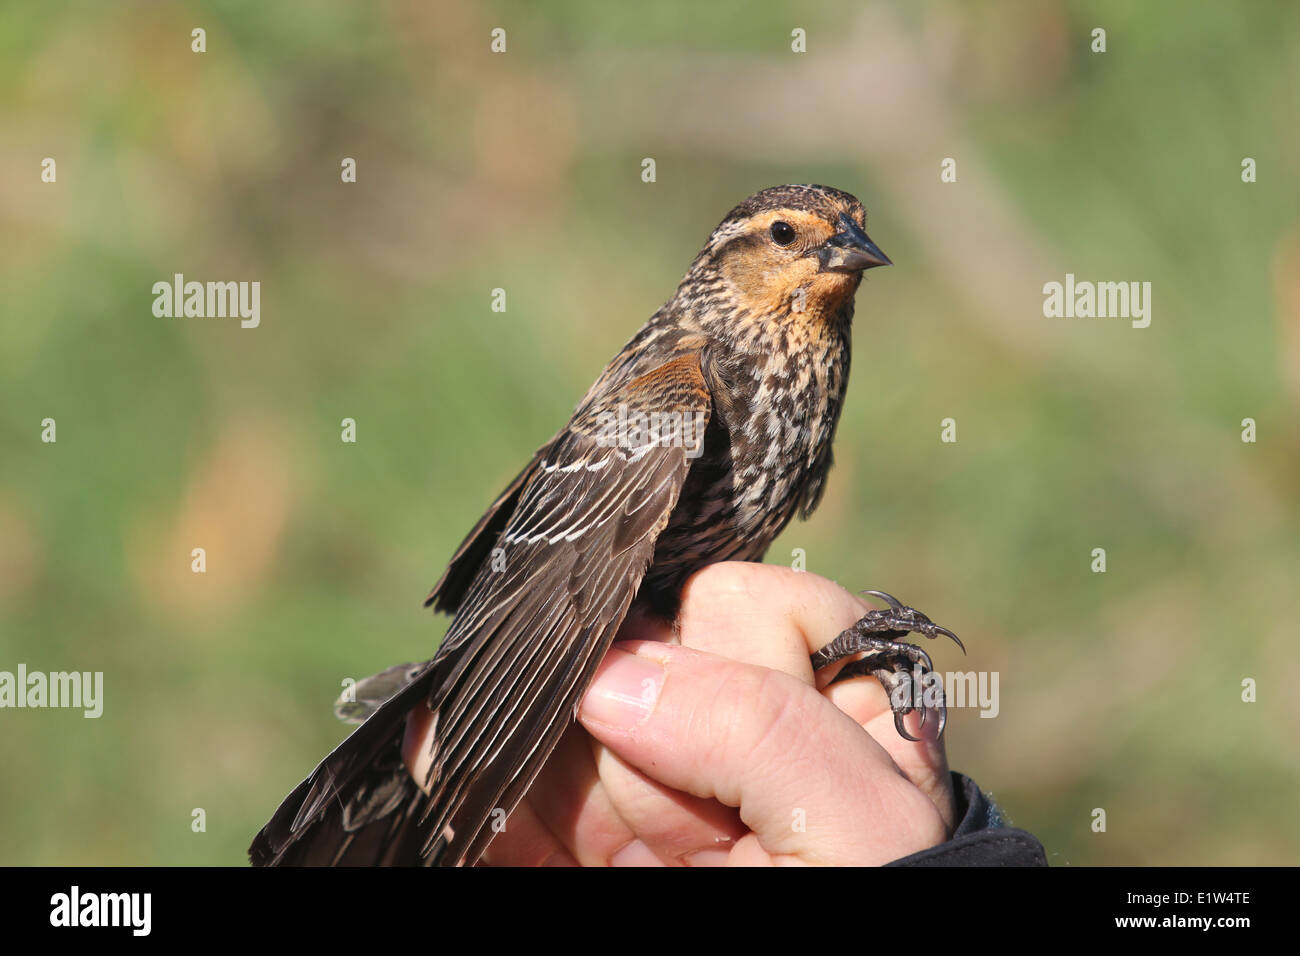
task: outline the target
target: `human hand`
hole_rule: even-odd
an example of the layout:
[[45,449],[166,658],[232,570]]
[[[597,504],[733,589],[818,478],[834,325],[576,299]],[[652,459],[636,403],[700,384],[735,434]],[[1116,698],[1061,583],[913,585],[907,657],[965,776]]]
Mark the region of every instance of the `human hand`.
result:
[[939,722],[908,715],[908,729],[920,742],[899,738],[885,692],[873,677],[828,685],[837,667],[813,675],[808,656],[870,610],[866,602],[821,577],[770,565],[727,562],[696,573],[684,590],[677,636],[667,625],[640,617],[627,621],[579,710],[580,727],[571,728],[483,858],[488,865],[756,865],[789,864],[873,865],[883,863],[943,842],[953,826],[954,801],[942,743],[933,739]]

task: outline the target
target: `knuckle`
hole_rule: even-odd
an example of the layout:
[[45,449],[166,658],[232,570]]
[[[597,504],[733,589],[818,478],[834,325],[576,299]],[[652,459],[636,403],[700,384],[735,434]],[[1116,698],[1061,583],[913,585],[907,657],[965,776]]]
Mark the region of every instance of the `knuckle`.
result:
[[687,585],[698,596],[710,598],[739,596],[748,596],[754,589],[759,577],[757,570],[766,566],[740,562],[722,562],[709,565],[692,575]]
[[824,579],[782,566],[751,562],[729,561],[709,565],[692,575],[686,586],[696,599],[714,600],[736,598],[766,602],[780,599],[796,588],[802,588],[808,578],[812,577],[819,581]]

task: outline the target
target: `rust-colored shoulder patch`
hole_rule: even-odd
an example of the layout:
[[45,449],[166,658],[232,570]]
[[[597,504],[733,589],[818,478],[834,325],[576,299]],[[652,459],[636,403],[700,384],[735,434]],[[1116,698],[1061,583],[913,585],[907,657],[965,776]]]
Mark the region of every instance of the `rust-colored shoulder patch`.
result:
[[710,393],[703,376],[698,352],[688,352],[673,359],[634,380],[627,386],[626,391],[646,396],[647,404],[668,407],[687,407],[694,408],[709,405]]

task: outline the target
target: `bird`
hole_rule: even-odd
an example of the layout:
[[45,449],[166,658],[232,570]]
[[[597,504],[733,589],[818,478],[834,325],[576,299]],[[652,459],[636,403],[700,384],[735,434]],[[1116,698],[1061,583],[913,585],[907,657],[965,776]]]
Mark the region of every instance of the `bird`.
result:
[[[866,270],[893,264],[866,232],[866,211],[856,196],[826,185],[792,184],[762,189],[735,206],[714,229],[673,293],[608,364],[564,426],[540,448],[473,526],[424,603],[454,617],[431,660],[397,665],[358,683],[335,713],[359,726],[288,795],[248,849],[254,865],[474,865],[496,833],[490,820],[518,805],[567,726],[630,609],[673,622],[690,575],[715,561],[758,561],[794,516],[810,517],[823,496],[847,386],[855,298]],[[884,592],[871,591],[884,602],[812,656],[815,670],[853,656],[836,679],[872,674],[888,690],[898,732],[911,740],[901,718],[915,708],[926,718],[922,689],[934,672],[926,651],[901,639],[910,634],[957,636]],[[422,787],[401,756],[406,719],[419,707],[431,711],[432,747]]]

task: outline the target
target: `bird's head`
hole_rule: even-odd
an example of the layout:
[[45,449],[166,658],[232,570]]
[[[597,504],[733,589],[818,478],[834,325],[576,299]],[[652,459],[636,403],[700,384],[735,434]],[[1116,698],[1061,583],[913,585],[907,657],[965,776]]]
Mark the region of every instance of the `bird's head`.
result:
[[853,195],[830,187],[814,185],[787,185],[764,189],[739,204],[720,222],[692,268],[692,275],[727,295],[733,305],[754,316],[775,317],[805,314],[810,318],[846,314],[864,270],[892,263],[865,233],[865,209]]

